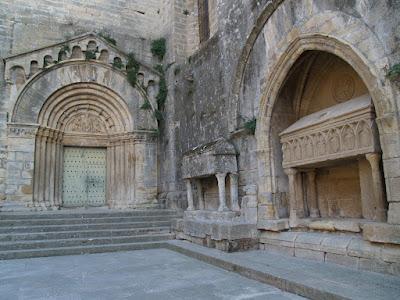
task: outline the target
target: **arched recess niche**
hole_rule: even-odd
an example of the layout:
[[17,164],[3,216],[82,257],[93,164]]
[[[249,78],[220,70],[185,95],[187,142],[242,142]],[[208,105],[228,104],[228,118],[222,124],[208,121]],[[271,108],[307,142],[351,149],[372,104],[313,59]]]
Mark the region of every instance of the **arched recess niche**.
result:
[[[259,200],[265,208],[266,214],[265,218],[271,220],[288,217],[290,213],[289,197],[291,185],[282,167],[282,147],[279,135],[285,128],[294,123],[302,117],[333,105],[338,102],[343,102],[364,94],[368,94],[374,104],[378,103],[376,99],[384,99],[374,84],[374,78],[360,58],[349,47],[330,37],[316,35],[312,36],[306,36],[296,39],[277,62],[268,78],[260,106],[256,135],[260,174],[259,189]],[[386,220],[386,201],[380,208],[385,211],[380,217],[369,217],[381,221]],[[366,217],[359,211],[353,215],[345,213],[340,217]],[[350,90],[343,90],[341,86],[346,85],[349,81],[353,83]],[[380,101],[375,115],[379,116],[382,111],[382,103]],[[379,135],[374,124],[376,139],[379,145]],[[302,191],[297,191],[298,194],[306,191],[308,186],[303,186]],[[382,196],[384,199],[384,185],[381,181]],[[311,210],[307,210],[303,216],[309,216]],[[320,100],[316,100],[315,93],[319,94]],[[382,179],[381,172],[378,179]],[[331,88],[336,84],[337,88]]]
[[[153,129],[156,123],[149,112],[138,109],[145,102],[140,90],[131,87],[122,73],[104,64],[80,61],[59,64],[36,75],[22,89],[15,104],[9,125],[10,151],[18,153],[24,152],[27,168],[25,178],[26,185],[22,189],[17,191],[15,196],[26,200],[27,205],[37,209],[57,209],[63,206],[63,159],[65,147],[106,148],[106,205],[113,208],[147,207],[156,205],[157,183],[157,139]],[[24,150],[18,145],[25,145]]]

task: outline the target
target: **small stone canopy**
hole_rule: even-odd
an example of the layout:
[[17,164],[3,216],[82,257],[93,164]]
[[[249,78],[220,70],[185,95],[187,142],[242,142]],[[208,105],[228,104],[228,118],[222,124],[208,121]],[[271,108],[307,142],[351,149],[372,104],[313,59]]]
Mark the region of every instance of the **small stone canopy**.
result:
[[302,118],[280,133],[283,156],[283,167],[300,167],[333,160],[354,157],[369,153],[380,152],[377,128],[375,122],[375,113],[370,95],[364,95],[309,115]]
[[184,179],[193,178],[198,178],[210,176],[219,173],[237,173],[237,163],[236,156],[237,154],[234,146],[225,139],[219,139],[212,142],[195,147],[184,154],[182,165],[182,175]]

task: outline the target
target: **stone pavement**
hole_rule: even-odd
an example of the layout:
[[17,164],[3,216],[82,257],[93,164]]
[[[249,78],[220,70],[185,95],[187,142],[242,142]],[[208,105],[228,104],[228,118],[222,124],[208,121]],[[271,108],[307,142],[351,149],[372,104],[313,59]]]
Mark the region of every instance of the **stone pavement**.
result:
[[154,249],[150,250],[71,256],[66,256],[0,261],[0,296],[1,300],[27,299],[31,300],[40,299],[137,299],[143,300],[152,299],[263,299],[304,299],[298,296],[284,292],[274,287],[254,281],[233,273],[166,249]]
[[167,248],[220,267],[277,287],[289,292],[313,299],[334,299],[387,300],[391,299],[396,300],[400,299],[400,277],[365,271],[356,270],[335,264],[325,263],[273,253],[262,250],[228,253],[201,246],[185,241],[174,240],[167,242]]

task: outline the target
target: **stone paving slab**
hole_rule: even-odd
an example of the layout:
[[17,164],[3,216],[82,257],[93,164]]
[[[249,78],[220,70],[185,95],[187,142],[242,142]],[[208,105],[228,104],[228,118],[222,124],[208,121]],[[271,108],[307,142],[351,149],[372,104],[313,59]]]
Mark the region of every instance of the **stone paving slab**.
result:
[[234,271],[249,278],[273,285],[283,290],[313,299],[368,299],[379,300],[400,299],[400,277],[393,276],[370,272],[356,270],[333,264],[316,262],[309,260],[272,253],[262,250],[228,253],[204,247],[184,241],[168,241],[168,248],[173,250],[223,268],[227,270]]
[[240,300],[244,299],[299,300],[303,298],[280,290],[272,286],[248,279],[239,275],[172,251],[165,249],[152,249],[124,252],[25,259],[0,261],[0,296],[1,300],[27,299],[31,300],[42,299],[113,299],[138,299],[142,300],[153,299],[188,299],[192,300],[201,299],[227,299]]

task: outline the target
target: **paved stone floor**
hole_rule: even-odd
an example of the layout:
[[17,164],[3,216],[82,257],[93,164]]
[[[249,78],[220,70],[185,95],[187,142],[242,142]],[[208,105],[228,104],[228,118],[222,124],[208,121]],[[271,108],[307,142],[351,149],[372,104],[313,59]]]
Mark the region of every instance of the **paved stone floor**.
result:
[[16,299],[113,299],[192,299],[270,299],[305,299],[298,296],[284,292],[274,287],[254,281],[166,249],[153,249],[140,251],[40,258],[0,261],[0,296],[1,300]]

